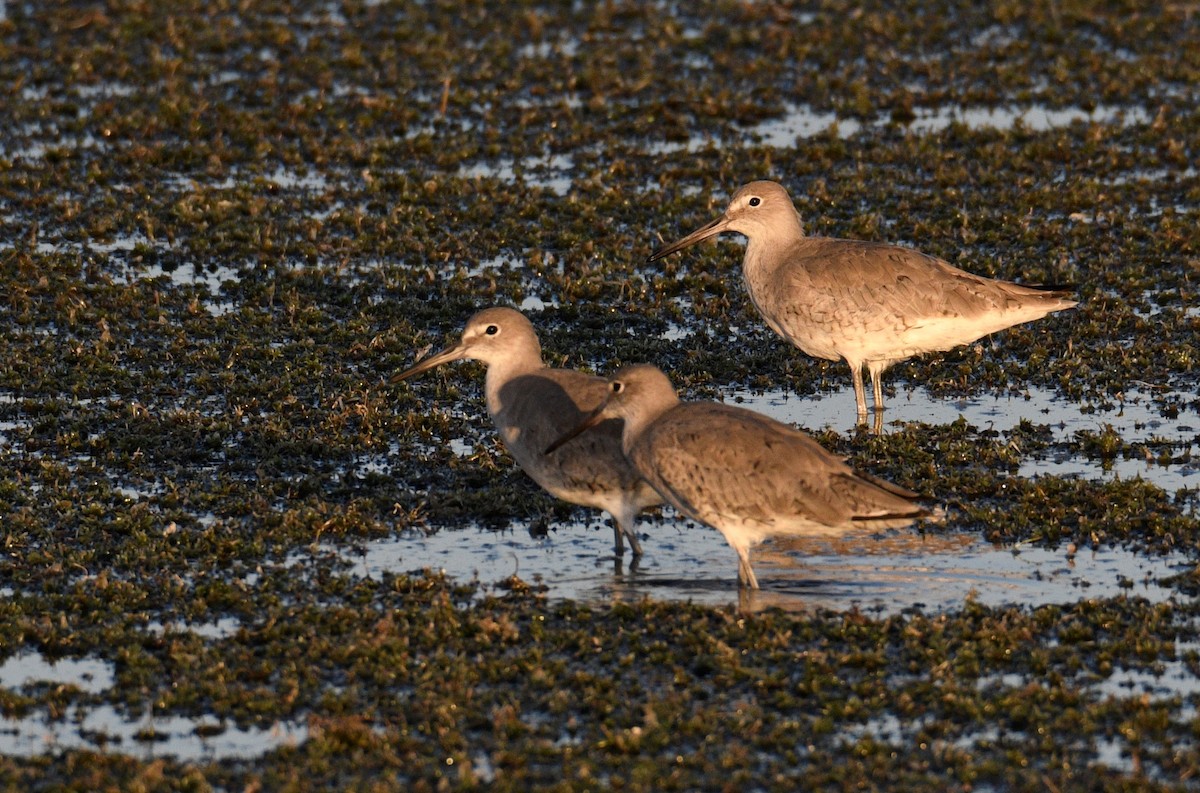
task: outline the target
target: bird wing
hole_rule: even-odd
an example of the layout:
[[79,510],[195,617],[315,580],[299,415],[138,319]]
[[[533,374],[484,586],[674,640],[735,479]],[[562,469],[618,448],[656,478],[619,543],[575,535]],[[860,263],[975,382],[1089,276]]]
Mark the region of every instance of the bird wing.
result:
[[943,261],[908,248],[883,243],[825,238],[802,238],[792,243],[768,278],[746,275],[756,303],[777,331],[814,356],[855,361],[905,357],[920,352],[948,349],[1005,328],[1076,304],[1062,292],[1048,291],[973,275]]
[[[798,241],[778,277],[790,284],[789,290],[802,293],[814,312],[839,312],[870,313],[889,323],[916,324],[928,318],[938,318],[951,314],[969,319],[990,312],[1004,309],[1012,296],[1003,286],[1014,286],[966,272],[940,259],[906,247],[867,241],[820,238],[805,238]],[[1032,293],[1037,291],[1024,287],[1017,287]]]
[[624,457],[621,447],[622,422],[618,419],[606,420],[566,444],[552,455],[545,455],[545,448],[580,424],[588,414],[600,404],[607,392],[607,380],[570,369],[547,369],[515,377],[500,389],[500,408],[493,417],[506,447],[520,466],[541,485],[552,492],[559,490],[582,492],[631,487],[640,477]]
[[907,498],[882,488],[857,475],[851,468],[808,436],[784,424],[745,409],[713,403],[684,403],[668,412],[646,430],[630,450],[633,464],[670,503],[692,518],[715,525],[729,519],[754,522],[775,531],[800,530],[815,523],[830,527],[843,526],[854,520],[921,513]]

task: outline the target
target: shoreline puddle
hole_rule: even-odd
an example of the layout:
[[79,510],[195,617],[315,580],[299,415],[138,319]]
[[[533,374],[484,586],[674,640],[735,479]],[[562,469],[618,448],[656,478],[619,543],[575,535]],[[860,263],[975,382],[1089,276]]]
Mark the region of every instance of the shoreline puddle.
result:
[[51,720],[41,713],[33,713],[23,718],[0,718],[0,755],[31,757],[73,749],[121,753],[146,759],[172,757],[182,762],[209,760],[250,760],[282,746],[297,746],[307,739],[308,727],[294,722],[278,722],[268,728],[242,728],[210,718],[193,719],[177,716],[130,719],[110,706],[105,705],[96,708],[74,707],[61,720]]
[[[32,757],[52,751],[75,749],[119,752],[145,758],[172,756],[184,762],[206,759],[252,759],[280,746],[297,745],[307,738],[307,726],[294,722],[278,722],[267,728],[243,728],[211,717],[195,719],[178,716],[149,716],[132,719],[109,705],[74,704],[68,707],[61,719],[50,719],[42,708],[35,708],[23,717],[0,717],[0,755]],[[48,662],[39,652],[26,650],[9,657],[0,666],[0,686],[14,691],[45,686],[71,686],[88,695],[101,695],[116,684],[113,663],[100,659],[63,659]]]
[[798,613],[823,608],[893,614],[912,608],[946,612],[962,606],[969,598],[989,606],[1045,604],[1132,595],[1158,602],[1169,600],[1175,592],[1157,581],[1191,567],[1182,554],[1154,558],[1121,548],[1082,549],[1071,556],[1065,547],[1052,549],[1035,546],[995,546],[970,533],[909,530],[856,534],[838,538],[791,538],[766,541],[751,553],[762,590],[739,594],[736,578],[736,555],[716,530],[674,519],[653,521],[643,518],[639,524],[645,554],[636,566],[613,555],[611,528],[602,522],[558,524],[546,538],[534,538],[525,523],[506,530],[444,528],[427,536],[416,531],[369,543],[356,550],[321,546],[319,552],[336,554],[351,564],[353,574],[365,577],[435,570],[461,580],[477,579],[485,588],[514,575],[528,582],[545,584],[550,598],[603,604],[644,598],[719,606],[736,605],[753,610],[773,607]]
[[[1055,448],[1026,455],[1014,475],[1027,478],[1048,475],[1105,481],[1139,477],[1171,493],[1183,488],[1200,488],[1200,468],[1188,461],[1164,465],[1149,459],[1118,456],[1110,460],[1095,459],[1066,444],[1079,444],[1081,434],[1114,432],[1126,443],[1171,443],[1173,458],[1200,458],[1200,417],[1190,414],[1195,395],[1171,390],[1156,394],[1129,390],[1123,402],[1110,406],[1089,402],[1072,402],[1048,389],[1028,388],[1015,395],[986,393],[963,398],[933,396],[924,388],[897,385],[894,394],[886,398],[884,433],[894,431],[900,424],[916,422],[942,426],[962,418],[975,427],[1007,433],[1024,420],[1051,428]],[[855,431],[854,394],[848,386],[832,394],[799,396],[781,389],[766,392],[726,391],[721,395],[726,403],[741,405],[810,432],[828,428],[844,433]],[[1178,419],[1165,418],[1159,409],[1168,405],[1179,411]]]

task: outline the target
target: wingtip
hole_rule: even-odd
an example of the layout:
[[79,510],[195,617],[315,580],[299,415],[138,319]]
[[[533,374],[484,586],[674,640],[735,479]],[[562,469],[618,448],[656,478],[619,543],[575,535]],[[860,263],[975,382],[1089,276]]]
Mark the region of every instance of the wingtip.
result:
[[1078,286],[1074,284],[1036,284],[1026,285],[1028,288],[1036,290],[1048,298],[1056,298],[1070,302],[1072,306],[1078,304],[1076,297],[1078,290]]

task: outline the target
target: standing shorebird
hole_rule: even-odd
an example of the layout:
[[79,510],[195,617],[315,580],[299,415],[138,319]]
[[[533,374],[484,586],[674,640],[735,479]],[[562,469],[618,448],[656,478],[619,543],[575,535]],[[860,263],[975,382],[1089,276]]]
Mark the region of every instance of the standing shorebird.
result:
[[634,467],[677,511],[719,530],[739,556],[739,584],[757,590],[758,584],[748,556],[752,546],[773,535],[838,535],[853,529],[899,528],[931,514],[913,502],[917,494],[878,479],[858,473],[803,432],[746,408],[711,402],[681,402],[667,376],[654,366],[638,365],[619,371],[609,382],[607,397],[589,416],[545,450],[548,456],[590,428],[612,418],[623,418],[622,449]]
[[886,367],[917,354],[948,350],[1000,330],[1077,305],[1066,291],[1033,287],[978,276],[959,269],[942,260],[905,247],[885,243],[805,236],[800,217],[785,189],[773,181],[756,181],[739,188],[721,217],[649,256],[651,262],[722,232],[739,232],[749,239],[741,269],[752,303],[774,331],[811,356],[831,360],[845,359],[851,370],[859,422],[866,422],[867,411],[862,369],[866,365],[872,381],[876,426],[880,428],[883,405],[881,378]]
[[663,502],[624,457],[621,447],[621,421],[606,421],[587,437],[578,439],[553,459],[542,454],[547,445],[575,426],[603,401],[608,391],[606,379],[572,370],[545,367],[542,361],[540,343],[530,322],[515,309],[499,307],[479,311],[468,320],[459,342],[392,377],[390,382],[399,382],[451,361],[471,358],[487,365],[485,392],[487,408],[505,446],[522,469],[547,492],[570,503],[604,510],[613,517],[615,554],[624,555],[623,538],[628,539],[635,559],[643,554],[634,529],[638,512]]

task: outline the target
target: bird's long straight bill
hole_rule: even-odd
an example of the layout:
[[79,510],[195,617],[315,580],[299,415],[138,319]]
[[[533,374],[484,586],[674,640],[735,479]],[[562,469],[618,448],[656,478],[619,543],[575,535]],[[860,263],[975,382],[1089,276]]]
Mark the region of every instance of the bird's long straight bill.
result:
[[462,345],[454,345],[435,354],[408,369],[390,377],[388,382],[397,383],[423,373],[444,363],[461,359],[463,351]]
[[542,454],[549,455],[567,443],[603,421],[605,417],[603,413],[605,405],[603,404],[582,420],[581,423],[561,436],[550,444]]
[[727,218],[723,215],[708,224],[680,239],[655,251],[648,257],[647,261],[652,262],[720,233],[726,229]]

